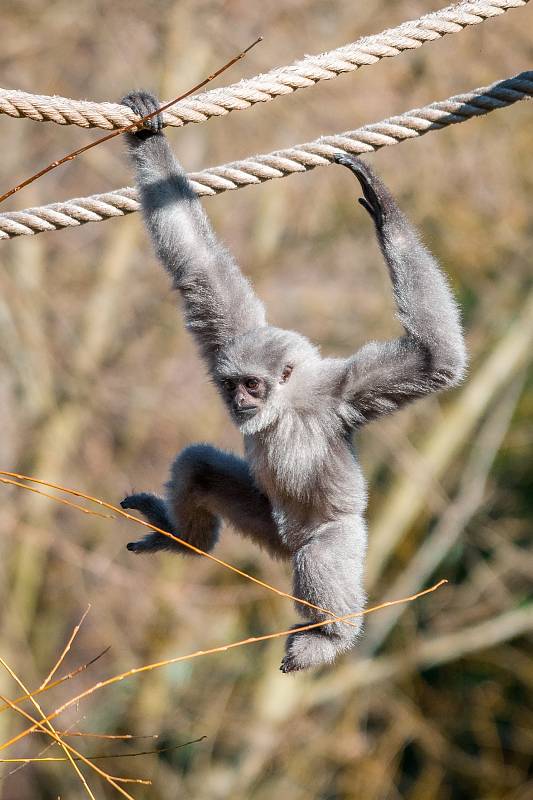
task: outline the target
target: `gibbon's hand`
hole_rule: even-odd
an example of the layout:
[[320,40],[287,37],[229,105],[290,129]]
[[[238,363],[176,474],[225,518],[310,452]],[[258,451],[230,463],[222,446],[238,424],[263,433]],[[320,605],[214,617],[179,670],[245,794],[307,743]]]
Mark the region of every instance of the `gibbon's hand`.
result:
[[[130,93],[121,99],[121,104],[125,105],[141,117],[151,113],[160,107],[161,103],[153,94],[145,91],[136,91]],[[163,119],[162,114],[157,114],[143,124],[143,127],[138,130],[130,133],[137,139],[145,139],[162,132],[163,126]]]
[[384,213],[382,203],[374,187],[379,184],[379,180],[362,160],[354,156],[343,154],[339,154],[333,157],[335,162],[348,168],[357,178],[363,191],[364,197],[357,200],[365,209],[369,213],[378,229],[382,228],[384,220]]

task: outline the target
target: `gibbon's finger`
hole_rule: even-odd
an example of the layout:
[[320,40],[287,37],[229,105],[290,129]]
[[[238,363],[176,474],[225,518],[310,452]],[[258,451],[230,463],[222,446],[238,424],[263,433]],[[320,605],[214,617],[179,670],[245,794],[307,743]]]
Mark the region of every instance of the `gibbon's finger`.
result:
[[352,170],[364,167],[364,163],[361,159],[356,156],[350,155],[343,152],[339,152],[333,156],[333,160],[338,163]]
[[370,168],[360,159],[354,156],[343,154],[339,154],[333,157],[335,162],[347,167],[356,177],[359,182],[364,195],[365,202],[360,203],[370,213],[377,225],[382,225],[382,210],[380,201],[377,193],[374,188],[373,183],[379,183],[379,179],[374,174]]
[[[144,106],[146,110],[143,114],[143,117],[157,110],[160,106],[160,101],[155,96],[148,93],[143,93],[142,97]],[[160,132],[163,127],[163,121],[162,114],[159,114],[144,122],[144,126],[156,132]]]
[[383,215],[381,206],[378,202],[375,206],[365,198],[358,198],[358,203],[369,213],[378,229],[381,228],[383,224]]
[[150,548],[146,546],[144,539],[133,542],[127,543],[126,548],[130,551],[136,553],[149,552]]
[[364,197],[360,197],[357,202],[370,214],[373,219],[375,216],[374,208],[372,206]]
[[360,183],[364,192],[365,186],[371,186],[372,184],[377,178],[367,164],[362,160],[360,158],[343,153],[334,156],[334,161],[339,164],[348,168],[356,176]]
[[[143,117],[157,110],[160,104],[157,98],[149,92],[141,91],[136,92],[132,92],[122,98],[121,103],[129,108],[138,116]],[[132,134],[138,138],[143,139],[155,133],[160,133],[163,127],[163,119],[161,114],[159,114],[145,121],[141,127]]]

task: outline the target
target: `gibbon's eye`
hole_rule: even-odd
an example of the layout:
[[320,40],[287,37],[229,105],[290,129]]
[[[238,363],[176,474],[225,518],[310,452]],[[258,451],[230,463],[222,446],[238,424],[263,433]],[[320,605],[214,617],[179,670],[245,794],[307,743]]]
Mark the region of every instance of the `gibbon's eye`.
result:
[[236,382],[230,379],[228,379],[223,381],[223,385],[225,389],[229,392],[233,392],[235,390],[236,386]]
[[245,381],[245,386],[248,390],[253,391],[257,390],[259,387],[259,380],[255,378],[250,378]]
[[280,383],[286,383],[292,374],[293,368],[291,365],[286,365],[283,370],[280,381]]

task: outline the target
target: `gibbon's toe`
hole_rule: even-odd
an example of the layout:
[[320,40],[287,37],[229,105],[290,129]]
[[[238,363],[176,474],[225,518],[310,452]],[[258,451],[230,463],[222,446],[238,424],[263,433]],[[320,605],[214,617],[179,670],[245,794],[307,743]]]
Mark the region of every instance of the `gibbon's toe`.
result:
[[143,541],[144,540],[140,540],[135,542],[131,542],[126,545],[126,548],[130,551],[136,553],[140,553],[146,550],[146,547]]
[[283,658],[279,669],[285,674],[289,674],[294,672],[301,671],[305,668],[297,662],[297,660],[289,655],[285,655]]
[[127,496],[120,502],[120,506],[124,509],[134,509],[137,507],[136,506],[132,504],[132,501],[135,496],[131,496]]
[[143,512],[151,508],[153,501],[153,496],[145,492],[126,496],[120,503],[121,507],[125,509],[136,510]]

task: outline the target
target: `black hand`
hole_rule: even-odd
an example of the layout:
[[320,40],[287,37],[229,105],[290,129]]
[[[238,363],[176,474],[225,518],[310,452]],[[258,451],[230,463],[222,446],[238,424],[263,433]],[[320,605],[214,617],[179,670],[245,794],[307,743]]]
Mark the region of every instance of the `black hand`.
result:
[[[121,104],[125,105],[131,109],[136,114],[143,117],[157,110],[161,105],[158,99],[151,93],[144,91],[135,91],[127,95],[121,100]],[[143,128],[132,133],[138,139],[145,139],[156,134],[161,133],[163,126],[163,118],[161,114],[157,114],[143,124]]]
[[378,180],[367,165],[359,158],[342,153],[334,156],[334,161],[350,169],[357,178],[361,186],[364,196],[363,198],[359,198],[358,202],[363,206],[373,219],[376,227],[381,228],[383,225],[383,218],[384,214],[382,204],[374,187]]

